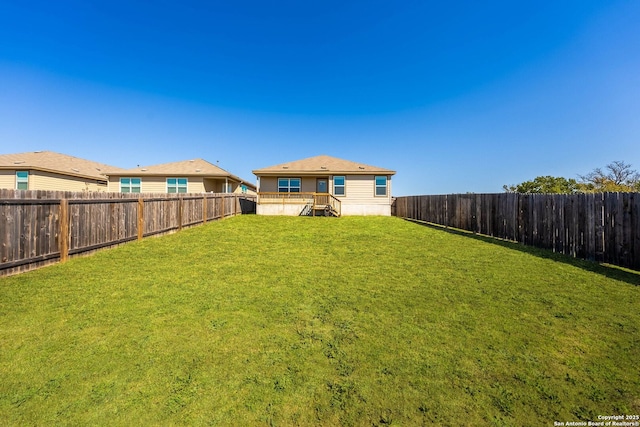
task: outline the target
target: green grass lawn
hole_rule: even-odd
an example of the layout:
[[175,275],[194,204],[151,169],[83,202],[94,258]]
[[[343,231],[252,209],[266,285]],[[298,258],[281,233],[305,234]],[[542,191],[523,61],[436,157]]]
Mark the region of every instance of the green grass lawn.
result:
[[421,226],[395,218],[368,217],[308,218],[241,216],[158,238],[151,238],[25,274],[0,279],[0,425],[8,425],[462,425],[553,425],[554,421],[596,420],[597,415],[640,414],[640,275],[513,244]]

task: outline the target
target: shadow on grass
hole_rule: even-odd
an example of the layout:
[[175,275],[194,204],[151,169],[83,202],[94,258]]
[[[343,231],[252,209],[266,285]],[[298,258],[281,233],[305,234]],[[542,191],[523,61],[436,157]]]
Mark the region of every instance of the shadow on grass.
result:
[[463,236],[469,238],[515,250],[542,258],[564,263],[580,268],[584,270],[605,276],[612,279],[625,282],[635,286],[640,286],[640,273],[620,267],[614,266],[604,265],[594,261],[590,261],[576,258],[563,254],[557,253],[547,249],[538,248],[511,241],[484,235],[476,234],[472,232],[415,220],[407,219],[410,222],[456,235]]

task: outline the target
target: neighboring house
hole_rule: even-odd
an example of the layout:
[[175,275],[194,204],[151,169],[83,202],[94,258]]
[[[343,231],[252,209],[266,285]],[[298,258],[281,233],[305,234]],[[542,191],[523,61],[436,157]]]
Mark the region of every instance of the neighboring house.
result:
[[50,151],[37,151],[22,153],[0,155],[0,188],[26,190],[90,191],[107,191],[108,185],[105,170],[115,171],[122,169],[96,162]]
[[323,215],[328,214],[336,216],[345,215],[391,215],[391,178],[396,171],[322,155],[282,164],[252,171],[258,178],[258,196],[257,213],[264,215]]
[[202,159],[197,159],[135,168],[126,170],[108,171],[108,191],[112,192],[135,193],[201,193],[205,192],[222,193],[239,193],[256,194],[256,186],[249,182],[229,173],[223,169]]

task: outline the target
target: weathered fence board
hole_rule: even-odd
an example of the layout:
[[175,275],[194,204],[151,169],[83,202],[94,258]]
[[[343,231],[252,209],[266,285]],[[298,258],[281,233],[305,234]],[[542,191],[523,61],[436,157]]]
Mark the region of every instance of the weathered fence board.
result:
[[497,194],[467,194],[408,196],[396,198],[392,210],[396,216],[427,222],[518,242],[528,245],[547,249],[579,258],[603,262],[640,270],[640,193],[602,193],[569,195],[501,193]]
[[149,236],[173,232],[210,221],[240,214],[255,213],[255,196],[236,194],[136,194],[6,190],[2,189],[0,193],[0,276],[22,272],[58,261],[65,261],[70,256],[89,252]]

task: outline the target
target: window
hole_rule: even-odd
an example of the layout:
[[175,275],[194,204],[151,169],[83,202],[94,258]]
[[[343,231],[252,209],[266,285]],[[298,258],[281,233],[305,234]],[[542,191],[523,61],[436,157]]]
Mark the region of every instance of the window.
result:
[[187,178],[167,178],[167,193],[187,193],[187,182],[188,182]]
[[387,194],[387,177],[385,176],[375,176],[375,196],[386,196]]
[[222,192],[225,193],[232,193],[232,184],[230,183],[223,183],[222,186]]
[[334,195],[337,196],[345,196],[345,177],[343,176],[334,176],[333,180],[334,182]]
[[301,178],[278,178],[278,192],[293,193],[297,193],[301,191]]
[[29,174],[28,171],[16,171],[16,189],[19,190],[28,190],[28,178]]
[[125,193],[141,193],[141,178],[120,178],[120,192]]

